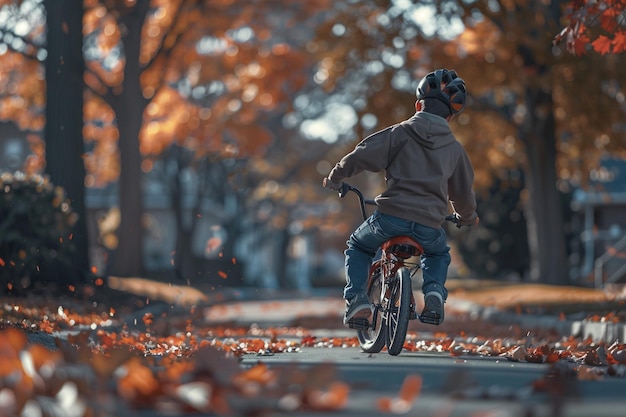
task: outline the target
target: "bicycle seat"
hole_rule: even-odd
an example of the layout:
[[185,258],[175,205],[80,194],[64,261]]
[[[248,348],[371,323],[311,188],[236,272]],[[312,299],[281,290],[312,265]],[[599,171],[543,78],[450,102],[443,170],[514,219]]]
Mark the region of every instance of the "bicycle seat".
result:
[[393,253],[400,258],[405,259],[409,258],[413,256],[419,256],[423,253],[423,249],[421,245],[409,236],[397,236],[386,241],[381,247],[384,250]]

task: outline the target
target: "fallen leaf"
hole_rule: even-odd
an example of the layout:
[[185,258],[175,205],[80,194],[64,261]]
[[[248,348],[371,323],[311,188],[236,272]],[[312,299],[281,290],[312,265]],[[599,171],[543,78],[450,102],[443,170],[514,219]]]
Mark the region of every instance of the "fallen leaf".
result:
[[526,348],[522,346],[517,346],[510,350],[505,354],[505,357],[509,360],[518,362],[521,361],[525,361],[527,357],[527,355]]

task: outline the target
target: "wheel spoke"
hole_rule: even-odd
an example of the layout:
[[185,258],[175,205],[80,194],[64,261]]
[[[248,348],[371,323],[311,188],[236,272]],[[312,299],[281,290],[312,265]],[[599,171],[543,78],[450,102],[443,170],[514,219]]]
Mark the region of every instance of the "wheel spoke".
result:
[[394,280],[393,280],[390,303],[393,307],[389,311],[388,316],[386,338],[386,343],[388,351],[391,355],[396,355],[400,353],[403,347],[408,327],[411,299],[412,298],[410,275],[404,267],[398,271]]
[[380,304],[384,297],[384,286],[380,273],[372,276],[368,285],[368,297],[370,301],[375,307],[372,316],[370,325],[367,329],[357,331],[357,335],[363,351],[370,353],[375,353],[380,352],[385,345],[386,335],[386,313],[384,307]]

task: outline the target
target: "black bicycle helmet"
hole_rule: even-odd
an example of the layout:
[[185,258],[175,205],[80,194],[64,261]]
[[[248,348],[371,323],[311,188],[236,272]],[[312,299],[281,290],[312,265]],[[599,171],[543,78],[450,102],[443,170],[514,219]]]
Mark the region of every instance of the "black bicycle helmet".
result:
[[438,69],[428,74],[420,81],[416,90],[416,95],[418,100],[429,98],[435,98],[445,103],[448,107],[453,115],[461,112],[465,106],[466,96],[466,89],[464,81],[458,77],[456,71],[444,69]]

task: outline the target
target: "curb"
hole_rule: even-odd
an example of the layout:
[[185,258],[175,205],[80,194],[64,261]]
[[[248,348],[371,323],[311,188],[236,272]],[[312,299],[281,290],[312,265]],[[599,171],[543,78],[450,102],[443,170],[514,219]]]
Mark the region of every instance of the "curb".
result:
[[622,343],[626,341],[626,324],[618,323],[600,322],[577,321],[572,323],[572,334],[585,338],[589,337],[595,342],[601,342],[612,343],[617,341]]
[[[552,316],[545,316],[517,314],[492,308],[483,308],[480,315],[482,319],[500,324],[517,324],[524,327],[550,329],[552,329],[561,334],[574,337],[589,338],[594,342],[601,343],[626,342],[626,324],[609,322],[593,322],[585,320],[565,320]],[[477,309],[481,306],[475,306]]]

